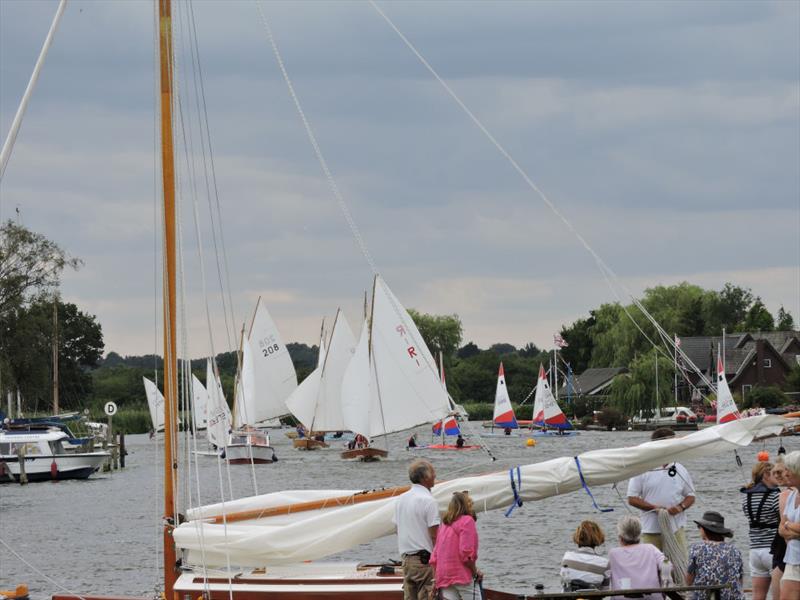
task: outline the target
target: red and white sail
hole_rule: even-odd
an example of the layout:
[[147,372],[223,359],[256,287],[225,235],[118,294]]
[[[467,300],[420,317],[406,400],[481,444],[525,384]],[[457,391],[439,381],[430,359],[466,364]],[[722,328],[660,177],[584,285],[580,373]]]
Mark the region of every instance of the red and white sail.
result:
[[558,405],[551,391],[543,366],[540,365],[539,377],[535,394],[533,423],[536,425],[562,429],[568,429],[573,427]]
[[518,428],[518,424],[513,409],[507,389],[504,373],[504,368],[501,361],[499,368],[495,399],[493,418],[494,425],[498,427],[514,429]]
[[717,397],[716,406],[717,424],[723,423],[742,418],[736,405],[725,377],[725,373],[724,364],[721,356],[718,356],[717,367]]

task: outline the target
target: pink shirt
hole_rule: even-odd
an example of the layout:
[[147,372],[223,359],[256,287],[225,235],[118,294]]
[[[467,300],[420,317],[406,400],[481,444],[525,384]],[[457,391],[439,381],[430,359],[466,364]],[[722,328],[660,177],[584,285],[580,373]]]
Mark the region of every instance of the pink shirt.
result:
[[[628,589],[657,588],[661,587],[660,583],[659,568],[664,559],[663,553],[651,544],[642,543],[633,545],[616,547],[610,550],[608,555],[611,574],[610,589]],[[661,599],[662,594],[648,594],[643,597],[649,600]],[[615,596],[614,599],[623,598],[620,596]]]
[[466,561],[476,561],[478,552],[478,537],[475,521],[471,516],[463,515],[450,525],[441,524],[438,529],[435,546],[430,561],[435,566],[435,580],[437,588],[442,588],[457,584],[467,584],[472,582],[473,577],[471,569],[466,565]]

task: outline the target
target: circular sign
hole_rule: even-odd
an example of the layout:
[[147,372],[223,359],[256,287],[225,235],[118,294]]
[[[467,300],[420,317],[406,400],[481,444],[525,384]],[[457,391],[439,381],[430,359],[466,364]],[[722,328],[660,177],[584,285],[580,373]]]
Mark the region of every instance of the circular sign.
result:
[[105,404],[104,409],[105,414],[109,416],[113,416],[117,411],[118,410],[117,405],[113,402],[110,401]]

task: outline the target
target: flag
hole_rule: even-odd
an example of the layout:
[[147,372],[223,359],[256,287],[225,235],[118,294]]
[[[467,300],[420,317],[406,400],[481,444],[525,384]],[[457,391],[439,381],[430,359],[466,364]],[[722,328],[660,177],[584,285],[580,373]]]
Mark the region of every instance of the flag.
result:
[[558,333],[557,333],[553,335],[554,344],[560,348],[564,348],[569,346],[568,342]]
[[676,347],[680,347],[681,345],[681,340],[676,334],[675,337],[675,345]]

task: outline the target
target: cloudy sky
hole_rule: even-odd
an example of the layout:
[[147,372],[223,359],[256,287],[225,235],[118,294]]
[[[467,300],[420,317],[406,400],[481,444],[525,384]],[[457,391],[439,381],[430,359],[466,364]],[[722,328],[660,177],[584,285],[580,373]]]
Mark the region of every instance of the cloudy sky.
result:
[[[716,290],[728,281],[752,288],[774,313],[781,304],[800,317],[800,2],[573,2],[383,2],[379,5],[634,293],[654,285],[687,281]],[[552,332],[614,297],[587,252],[514,171],[367,2],[270,2],[262,5],[307,116],[374,261],[403,304],[429,313],[458,313],[468,342],[552,345]],[[151,353],[156,346],[154,252],[154,105],[153,6],[145,1],[90,2],[70,0],[0,187],[2,219],[13,218],[18,207],[24,225],[53,239],[86,263],[80,271],[64,274],[63,295],[100,319],[109,349],[125,354]],[[371,271],[351,234],[311,148],[275,60],[255,3],[197,1],[193,9],[236,322],[244,320],[262,294],[286,341],[317,342],[320,320],[342,306],[353,326],[358,326],[364,289],[371,285]],[[232,335],[225,326],[210,223],[192,69],[190,12],[182,2],[176,9],[178,68],[186,133],[180,136],[182,215],[189,353],[200,357],[210,348],[193,213],[199,216],[215,351],[227,349]],[[5,137],[53,16],[57,2],[2,0],[0,4],[0,129]]]

